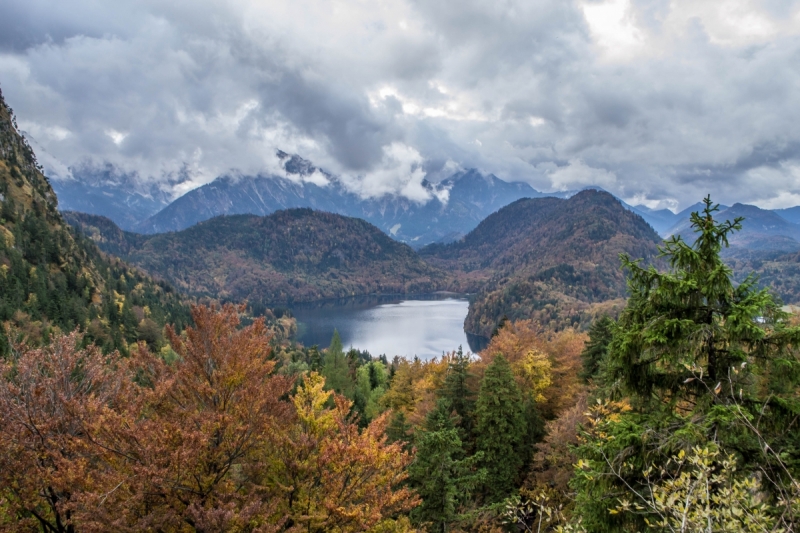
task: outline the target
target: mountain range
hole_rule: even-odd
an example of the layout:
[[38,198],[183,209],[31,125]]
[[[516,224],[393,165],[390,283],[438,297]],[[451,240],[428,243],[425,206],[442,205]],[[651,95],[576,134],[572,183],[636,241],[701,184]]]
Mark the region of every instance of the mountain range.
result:
[[[61,209],[106,216],[126,231],[148,234],[178,231],[219,215],[250,214],[264,216],[283,209],[306,207],[367,220],[395,239],[418,249],[428,244],[453,242],[463,237],[489,215],[518,199],[547,197],[568,198],[580,191],[540,192],[524,182],[508,182],[476,169],[461,170],[436,183],[422,181],[428,200],[413,200],[393,193],[367,199],[355,193],[339,178],[298,155],[276,151],[281,174],[271,173],[247,175],[231,172],[173,199],[175,187],[189,180],[187,173],[167,177],[162,183],[143,181],[135,174],[126,173],[109,164],[97,166],[84,165],[68,169],[61,163],[52,184],[60,200]],[[699,202],[678,213],[665,209],[652,209],[642,205],[632,206],[619,199],[625,208],[639,215],[663,238],[687,229],[690,212],[703,208]],[[800,222],[800,207],[769,211],[778,217],[793,224]],[[584,189],[603,190],[596,186]]]
[[282,210],[266,216],[238,215],[216,217],[180,231],[149,235],[125,232],[105,217],[76,213],[64,213],[65,219],[103,249],[191,294],[237,300],[268,306],[363,294],[419,293],[445,290],[474,293],[465,325],[466,332],[487,337],[502,319],[535,318],[557,328],[586,326],[597,313],[613,311],[625,295],[625,278],[619,267],[618,253],[651,259],[657,254],[658,235],[640,216],[624,207],[615,197],[603,191],[585,190],[566,199],[549,197],[518,200],[490,215],[462,239],[451,244],[431,244],[418,252],[392,239],[365,220],[303,208]]

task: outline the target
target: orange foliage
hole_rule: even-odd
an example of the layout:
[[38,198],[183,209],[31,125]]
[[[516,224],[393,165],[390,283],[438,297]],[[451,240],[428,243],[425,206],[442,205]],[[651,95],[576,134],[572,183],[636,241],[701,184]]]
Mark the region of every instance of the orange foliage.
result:
[[559,413],[575,404],[576,398],[581,389],[581,383],[578,377],[581,366],[580,354],[588,337],[585,333],[569,329],[556,332],[546,331],[536,323],[530,320],[521,320],[513,323],[506,323],[491,340],[488,346],[480,354],[480,360],[474,365],[473,372],[481,377],[487,367],[498,354],[503,354],[514,369],[520,389],[533,395],[532,385],[522,371],[526,359],[544,357],[548,358],[550,365],[550,383],[541,392],[544,398],[539,404],[541,414],[548,419],[556,417]]
[[[324,405],[329,399],[318,376],[309,377],[291,403],[286,400],[294,379],[273,373],[268,331],[262,319],[239,330],[238,307],[217,308],[195,307],[192,312],[196,327],[187,329],[183,337],[167,331],[178,360],[172,365],[149,353],[143,343],[130,359],[115,353],[105,357],[94,347],[79,351],[79,335],[57,337],[49,347],[37,351],[19,347],[18,356],[0,366],[0,530],[93,531],[237,531],[244,532],[301,531],[363,531],[377,525],[385,531],[399,530],[391,517],[414,506],[417,501],[412,491],[401,486],[410,457],[397,446],[385,443],[385,416],[362,431],[347,417],[349,402],[337,396],[333,410]],[[300,473],[287,478],[288,471]]]
[[[34,530],[67,531],[81,510],[87,494],[103,493],[111,489],[116,478],[105,466],[103,459],[106,451],[93,445],[86,426],[93,420],[102,417],[107,405],[123,404],[134,391],[130,365],[115,352],[106,358],[97,347],[91,346],[85,350],[79,349],[80,337],[76,333],[66,336],[57,336],[49,346],[41,349],[30,349],[20,345],[12,357],[0,365],[0,500],[0,531]],[[14,518],[14,522],[3,521],[3,515]]]
[[[381,400],[384,406],[395,411],[402,411],[406,414],[410,423],[414,426],[421,426],[429,412],[436,406],[436,394],[443,386],[450,363],[456,358],[456,352],[445,353],[441,358],[435,358],[426,361],[401,359],[395,363],[395,374],[390,387]],[[477,391],[478,385],[476,380],[473,385]]]
[[557,418],[548,422],[545,427],[546,435],[542,442],[538,444],[531,469],[525,484],[526,489],[531,491],[546,490],[556,495],[565,495],[569,493],[568,483],[572,476],[577,458],[570,448],[579,444],[579,427],[586,424],[589,420],[586,414],[588,409],[587,402],[587,392],[578,394],[577,402],[571,407],[567,409]]
[[[399,444],[387,444],[385,434],[387,414],[375,420],[362,432],[348,416],[352,404],[344,397],[324,389],[324,378],[315,373],[305,377],[294,399],[297,418],[280,436],[280,444],[267,452],[263,474],[283,492],[278,511],[288,517],[286,526],[291,530],[315,532],[332,531],[348,532],[365,531],[377,526],[386,526],[387,517],[408,511],[419,502],[413,491],[402,485],[407,476],[405,470],[412,458]],[[332,409],[327,406],[331,397],[334,401]]]

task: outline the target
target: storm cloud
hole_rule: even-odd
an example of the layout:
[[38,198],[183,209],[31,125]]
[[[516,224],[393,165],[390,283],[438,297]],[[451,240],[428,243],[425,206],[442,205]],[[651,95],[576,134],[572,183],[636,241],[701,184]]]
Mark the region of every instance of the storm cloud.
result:
[[[0,86],[20,125],[50,159],[71,167],[111,164],[146,181],[162,181],[178,193],[233,170],[243,173],[271,172],[276,168],[275,149],[296,153],[337,174],[364,196],[397,193],[424,201],[420,180],[440,178],[455,169],[473,167],[550,192],[598,185],[633,203],[678,209],[694,203],[710,191],[720,203],[746,202],[776,209],[800,203],[800,3],[781,0],[614,0],[573,2],[562,0],[400,0],[188,1],[0,0]],[[175,186],[179,174],[189,180]]]

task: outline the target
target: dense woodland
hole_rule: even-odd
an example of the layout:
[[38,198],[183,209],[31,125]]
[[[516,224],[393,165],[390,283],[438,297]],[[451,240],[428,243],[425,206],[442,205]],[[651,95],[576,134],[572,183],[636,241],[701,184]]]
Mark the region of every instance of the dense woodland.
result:
[[[517,264],[498,257],[496,291],[504,291],[518,279],[551,279],[561,295],[601,306],[581,283],[627,284],[627,298],[606,308],[619,310],[615,318],[597,311],[587,330],[559,307],[550,320],[524,310],[495,326],[488,348],[475,355],[457,350],[431,361],[377,358],[356,349],[344,350],[337,333],[325,349],[291,342],[292,320],[249,316],[244,305],[192,305],[172,289],[99,252],[92,241],[71,234],[55,208],[55,200],[30,151],[13,128],[9,111],[2,106],[2,290],[3,353],[0,362],[0,531],[326,532],[677,531],[800,531],[800,327],[752,277],[736,281],[720,255],[742,221],[718,222],[711,201],[691,218],[698,237],[691,245],[676,236],[658,247],[646,232],[637,242],[624,217],[610,227],[573,223],[571,232],[582,236],[581,260],[611,265],[602,242],[631,243],[633,251],[622,256],[622,272],[609,277],[598,271],[547,270],[546,260],[534,255]],[[574,216],[603,205],[615,217],[615,207],[596,195],[578,195]],[[304,211],[286,211],[281,221],[301,236],[311,221]],[[441,262],[456,260],[462,252],[456,247],[438,251]],[[288,262],[317,253],[310,245]],[[566,233],[551,235],[552,242],[570,242]],[[577,240],[562,255],[577,254]],[[483,267],[474,255],[463,262]]]
[[394,240],[366,221],[334,214],[297,208],[281,211],[265,217],[250,215],[220,216],[179,232],[153,235],[141,235],[122,231],[107,218],[68,212],[65,218],[106,251],[167,280],[187,293],[236,301],[247,300],[254,304],[277,304],[370,294],[397,294],[431,292],[445,287],[445,272],[425,264],[409,246]]
[[477,291],[476,296],[470,307],[465,326],[472,333],[489,336],[503,317],[513,320],[532,318],[555,329],[573,327],[586,329],[594,318],[603,314],[619,312],[626,292],[625,275],[619,268],[618,255],[624,253],[650,261],[657,255],[658,234],[639,217],[626,209],[611,195],[603,191],[585,190],[567,200],[555,198],[539,198],[518,200],[487,218],[461,241],[446,245],[431,245],[421,250],[422,257],[433,264],[456,274],[454,289]]

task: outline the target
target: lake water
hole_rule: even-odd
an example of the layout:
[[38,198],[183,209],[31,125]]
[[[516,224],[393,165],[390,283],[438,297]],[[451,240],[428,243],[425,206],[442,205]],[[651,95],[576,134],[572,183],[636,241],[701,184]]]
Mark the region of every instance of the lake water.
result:
[[296,305],[290,309],[298,322],[298,340],[307,346],[317,344],[321,349],[329,345],[334,329],[338,330],[345,350],[352,347],[368,351],[372,356],[386,355],[390,360],[395,355],[428,359],[463,347],[464,352],[478,350],[486,344],[484,338],[465,334],[463,327],[468,308],[467,297],[435,294],[431,295],[397,296],[371,296]]

